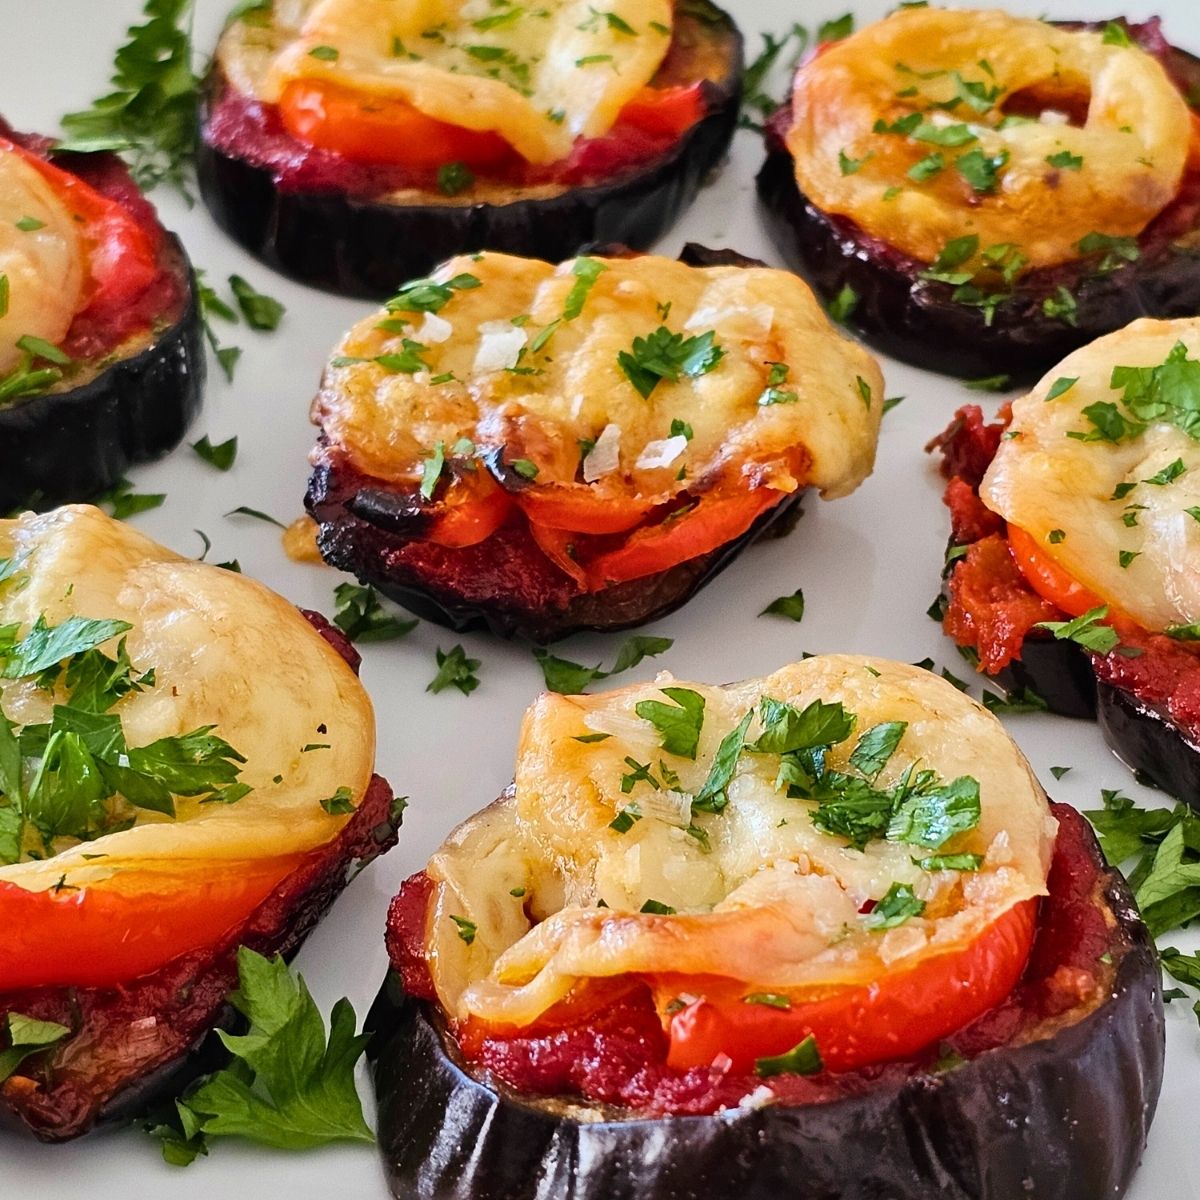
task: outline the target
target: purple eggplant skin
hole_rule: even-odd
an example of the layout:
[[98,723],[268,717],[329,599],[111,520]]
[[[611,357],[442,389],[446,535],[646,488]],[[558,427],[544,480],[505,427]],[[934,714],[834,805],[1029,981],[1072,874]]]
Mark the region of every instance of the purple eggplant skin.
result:
[[[644,250],[665,234],[727,153],[736,128],[742,93],[743,39],[731,17],[707,0],[694,0],[693,15],[720,41],[728,58],[723,79],[710,85],[710,111],[662,156],[609,182],[572,188],[556,196],[499,204],[461,204],[434,197],[425,205],[397,205],[331,192],[280,191],[270,171],[218,151],[204,135],[205,112],[197,148],[197,172],[201,195],[220,227],[253,255],[288,277],[322,289],[350,296],[380,299],[392,294],[403,280],[426,275],[439,263],[459,253],[488,250],[558,262],[571,257],[589,242],[618,242]],[[208,92],[224,83],[214,74]]]
[[187,277],[187,297],[180,317],[144,349],[107,367],[89,382],[68,391],[46,393],[0,408],[0,513],[24,507],[49,508],[64,503],[91,499],[115,485],[132,465],[159,457],[177,447],[200,408],[206,372],[202,325],[195,282],[180,242],[171,234],[170,243],[174,268]]
[[1089,655],[1075,642],[1047,637],[1027,637],[1022,646],[1020,659],[1015,659],[994,677],[1010,694],[1029,690],[1044,699],[1051,713],[1074,718],[1095,719],[1097,709],[1096,684]]
[[[1108,274],[1097,274],[1094,258],[1030,273],[1021,280],[1013,296],[999,305],[989,327],[982,309],[953,302],[951,285],[918,278],[924,265],[873,239],[848,218],[822,212],[797,186],[791,155],[769,134],[769,153],[756,181],[768,230],[782,255],[828,303],[849,287],[858,299],[846,322],[877,350],[917,366],[965,378],[1006,374],[1014,384],[1034,381],[1072,351],[1143,316],[1170,317],[1191,316],[1200,310],[1200,265],[1195,251],[1172,238],[1140,239],[1141,258]],[[1200,59],[1172,47],[1166,64],[1186,95],[1200,88]],[[1045,314],[1042,304],[1062,287],[1074,294],[1077,305],[1074,324]]]
[[[318,545],[323,559],[336,568],[347,571],[422,618],[460,632],[482,630],[543,645],[583,631],[614,632],[646,624],[677,609],[732,562],[743,549],[757,539],[788,534],[800,515],[800,496],[789,497],[761,515],[744,534],[713,551],[654,575],[617,584],[598,592],[575,595],[563,606],[548,607],[523,594],[512,597],[509,602],[472,603],[448,588],[433,588],[420,572],[394,562],[389,551],[408,540],[394,531],[397,527],[390,515],[381,510],[373,522],[371,507],[358,502],[361,490],[348,499],[339,499],[340,487],[332,469],[318,466],[311,477],[305,503],[318,522]],[[366,492],[377,507],[379,496]]]
[[1160,709],[1141,700],[1128,690],[1106,683],[1098,685],[1098,720],[1106,742],[1115,755],[1143,780],[1200,811],[1200,744],[1186,734]]
[[828,1104],[729,1109],[717,1115],[651,1118],[564,1098],[525,1097],[468,1071],[431,1005],[404,995],[394,975],[385,983],[368,1020],[379,1110],[378,1137],[392,1194],[400,1200],[928,1200],[934,1194],[942,1200],[1099,1200],[1123,1195],[1140,1160],[1161,1087],[1165,1040],[1159,967],[1152,943],[1120,874],[1107,870],[1104,896],[1127,946],[1109,994],[1090,1014],[1036,1041],[987,1051],[950,1071],[917,1074]]

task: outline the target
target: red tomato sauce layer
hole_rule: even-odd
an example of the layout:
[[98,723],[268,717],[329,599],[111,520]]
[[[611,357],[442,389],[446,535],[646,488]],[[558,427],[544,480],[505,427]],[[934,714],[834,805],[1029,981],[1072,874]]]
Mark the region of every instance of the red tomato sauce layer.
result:
[[[666,1064],[668,1041],[646,987],[636,982],[605,986],[603,1003],[567,1011],[565,1022],[553,1029],[544,1018],[530,1034],[472,1039],[461,1046],[467,1057],[519,1092],[536,1095],[572,1095],[653,1115],[705,1115],[736,1106],[762,1086],[770,1088],[772,1103],[803,1104],[830,1101],[862,1093],[1001,1046],[1035,1030],[1040,1023],[1080,1008],[1082,1017],[1102,995],[1127,946],[1110,930],[1102,897],[1103,864],[1086,820],[1066,805],[1051,806],[1060,826],[1048,882],[1049,895],[1040,908],[1037,936],[1022,980],[1009,999],[921,1056],[842,1073],[823,1072],[812,1076],[780,1075],[765,1079],[733,1072],[719,1059],[710,1067],[675,1071]],[[432,883],[423,872],[406,881],[389,912],[387,941],[391,960],[409,994],[434,1002],[435,996],[425,959],[427,919]]]

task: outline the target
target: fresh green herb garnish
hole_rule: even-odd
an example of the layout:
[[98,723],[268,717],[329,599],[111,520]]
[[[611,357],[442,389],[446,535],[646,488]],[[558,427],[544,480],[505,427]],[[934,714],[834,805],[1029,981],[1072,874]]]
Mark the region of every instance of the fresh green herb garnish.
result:
[[1045,162],[1055,168],[1079,171],[1083,164],[1083,156],[1074,154],[1067,149],[1047,156]]
[[667,704],[660,701],[640,701],[635,706],[636,714],[651,724],[661,734],[661,746],[666,752],[695,761],[705,708],[705,697],[690,689],[675,687],[663,687],[662,692],[673,703]]
[[190,444],[199,457],[220,471],[228,471],[233,465],[237,456],[238,440],[236,436],[230,438],[224,442],[217,444],[212,443],[208,435],[204,435],[199,441]]
[[413,280],[406,284],[392,297],[387,301],[385,306],[389,312],[425,312],[438,313],[448,304],[457,291],[472,290],[481,287],[480,278],[468,273],[460,273],[443,283],[427,278]]
[[225,513],[224,517],[242,516],[273,525],[286,531],[287,526],[281,521],[262,511],[246,506],[240,506]]
[[983,856],[978,854],[965,853],[963,854],[937,855],[920,858],[914,858],[913,862],[922,869],[926,871],[952,870],[970,872],[977,871],[982,864]]
[[675,915],[676,909],[664,903],[654,899],[647,899],[641,907],[639,911],[644,914],[661,915]]
[[0,1051],[0,1085],[9,1079],[28,1057],[47,1049],[63,1039],[71,1032],[68,1027],[55,1022],[38,1020],[19,1013],[10,1011],[5,1018],[5,1028],[9,1045]]
[[778,597],[765,607],[758,615],[778,615],[786,618],[794,622],[799,622],[803,617],[805,610],[805,602],[802,589],[798,588],[794,593]]
[[1108,615],[1108,607],[1103,605],[1092,609],[1069,621],[1064,622],[1048,621],[1036,623],[1035,628],[1043,628],[1052,633],[1055,639],[1073,641],[1093,653],[1106,655],[1116,648],[1120,640],[1116,630],[1102,622]]
[[355,806],[353,800],[353,795],[350,788],[345,786],[339,786],[332,796],[322,799],[319,804],[323,810],[330,815],[345,815],[355,812]]
[[467,657],[461,644],[457,644],[445,653],[439,646],[435,653],[438,671],[434,678],[427,686],[426,691],[437,694],[452,685],[465,695],[470,695],[479,685],[478,670],[481,665],[481,660]]
[[253,330],[270,332],[276,330],[286,310],[284,305],[278,300],[259,292],[244,278],[236,274],[229,277],[229,284],[246,324]]
[[783,1074],[809,1075],[816,1074],[823,1070],[824,1065],[814,1036],[810,1035],[791,1050],[781,1055],[758,1058],[755,1063],[755,1074],[763,1078],[767,1078]]
[[600,666],[588,667],[553,655],[543,648],[535,648],[533,653],[543,673],[546,686],[549,690],[563,694],[579,694],[594,681],[605,679],[637,666],[644,658],[662,654],[673,645],[673,639],[634,634],[623,643],[610,670],[605,670]]
[[894,928],[923,913],[925,908],[925,902],[916,897],[911,885],[905,883],[893,882],[886,893],[866,916],[863,923],[869,930],[881,930]]
[[686,338],[680,333],[673,333],[665,326],[661,326],[645,337],[635,337],[630,351],[620,351],[617,356],[618,364],[642,399],[648,399],[659,383],[665,380],[677,383],[681,374],[693,378],[710,372],[718,366],[726,352],[715,343],[715,333],[711,331]]
[[377,594],[372,587],[348,583],[337,585],[334,592],[336,608],[333,623],[353,642],[376,642],[401,638],[411,632],[419,623],[417,619],[401,620],[385,611]]
[[1070,390],[1078,381],[1078,377],[1059,377],[1052,385],[1047,394],[1046,399],[1048,401],[1056,399]]
[[166,498],[165,494],[134,493],[132,484],[129,480],[122,478],[107,491],[93,498],[93,503],[102,507],[107,505],[114,519],[123,520],[142,512],[152,510],[162,505]]
[[439,191],[445,196],[456,196],[471,188],[475,182],[475,175],[465,163],[459,162],[452,162],[439,167],[437,174],[437,183]]

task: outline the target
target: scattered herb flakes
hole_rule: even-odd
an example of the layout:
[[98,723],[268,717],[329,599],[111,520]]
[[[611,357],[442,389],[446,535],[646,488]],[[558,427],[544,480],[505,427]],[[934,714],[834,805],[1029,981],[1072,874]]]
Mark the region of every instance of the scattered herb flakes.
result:
[[878,724],[865,731],[860,737],[849,759],[850,765],[870,781],[874,781],[881,772],[894,753],[907,728],[907,721],[891,721]]
[[1092,609],[1071,620],[1063,622],[1049,621],[1036,623],[1035,628],[1043,628],[1052,633],[1056,640],[1070,640],[1095,654],[1108,654],[1119,645],[1119,635],[1112,627],[1103,623],[1109,611],[1105,604]]
[[660,690],[672,702],[668,704],[654,700],[639,701],[635,706],[636,715],[649,722],[660,734],[662,748],[669,753],[695,761],[706,706],[704,697],[693,690],[679,687],[665,687]]
[[438,313],[450,302],[456,292],[475,289],[481,287],[481,282],[477,276],[463,272],[441,283],[429,278],[416,279],[407,283],[387,301],[385,306],[389,312],[424,312]]
[[479,685],[478,670],[481,665],[481,660],[467,657],[461,644],[457,644],[445,653],[439,646],[435,652],[438,671],[434,678],[427,686],[426,691],[437,694],[451,686],[456,688],[465,695],[470,695]]
[[457,935],[466,945],[470,945],[474,942],[477,932],[477,924],[459,915],[449,914],[449,918],[455,925],[457,929]]
[[893,882],[887,892],[864,918],[863,923],[869,930],[884,930],[898,927],[914,917],[920,916],[925,911],[925,902],[917,898],[910,884]]
[[1065,149],[1047,156],[1044,161],[1053,168],[1075,171],[1081,170],[1083,163],[1083,156],[1075,154]]
[[828,306],[828,313],[831,319],[838,323],[845,324],[852,316],[857,307],[860,297],[856,290],[850,284],[844,284]]
[[1071,390],[1078,381],[1078,377],[1059,377],[1054,382],[1047,393],[1046,400],[1049,401],[1056,399]]
[[664,903],[654,899],[647,899],[640,908],[639,912],[646,914],[659,915],[675,915],[676,909]]
[[122,478],[108,490],[93,498],[93,503],[101,507],[107,506],[112,516],[118,520],[125,520],[134,515],[160,507],[166,500],[166,493],[136,493],[133,489],[134,485],[127,479]]
[[286,530],[287,526],[277,519],[264,512],[247,506],[240,506],[225,513],[226,518],[237,516],[242,516],[274,525],[282,530]]
[[709,331],[686,338],[682,333],[673,333],[665,326],[661,326],[645,337],[635,337],[630,351],[619,351],[617,361],[626,377],[643,399],[648,399],[661,381],[677,382],[681,375],[694,378],[713,371],[725,355],[725,351],[715,343],[715,331]]
[[1048,702],[1029,686],[1010,689],[1004,697],[985,689],[982,696],[982,704],[990,712],[1000,715],[1017,715],[1049,711]]
[[386,612],[374,588],[345,582],[336,587],[334,593],[336,609],[333,622],[354,643],[393,640],[406,636],[419,624],[418,619],[402,620]]
[[811,1034],[791,1050],[782,1055],[757,1058],[755,1064],[755,1074],[763,1079],[783,1074],[812,1075],[821,1072],[824,1066],[815,1037]]
[[439,167],[437,173],[437,185],[440,192],[448,197],[456,196],[470,189],[475,184],[475,175],[464,162],[450,162]]
[[923,870],[930,871],[951,870],[965,872],[977,871],[983,862],[983,856],[979,854],[967,853],[959,854],[935,855],[911,860]]
[[445,463],[445,445],[443,441],[438,441],[433,449],[433,453],[422,462],[422,477],[418,493],[427,501],[432,500],[436,487],[441,477]]
[[238,444],[238,438],[234,436],[219,444],[213,444],[206,433],[199,441],[191,443],[191,447],[201,459],[222,472],[228,471],[233,466],[236,459]]
[[602,666],[588,667],[559,657],[540,647],[534,649],[533,654],[542,670],[546,686],[549,690],[562,694],[579,694],[594,681],[605,679],[628,670],[637,665],[645,658],[660,655],[673,646],[673,639],[643,635],[633,635],[623,643],[610,670],[604,670]]
[[802,620],[805,610],[804,594],[802,588],[797,588],[792,594],[780,596],[767,605],[758,615],[775,615],[784,617],[794,622],[798,622]]
[[1066,774],[1070,772],[1073,768],[1069,766],[1052,766],[1048,769],[1056,780],[1061,780]]
[[4,1024],[8,1039],[9,1047],[0,1051],[0,1084],[7,1080],[28,1057],[52,1046],[63,1039],[71,1032],[69,1027],[50,1021],[38,1020],[17,1012],[9,1011],[6,1016]]
[[319,804],[323,810],[330,815],[345,815],[355,812],[355,806],[350,788],[345,786],[339,786],[332,796],[322,799]]
[[1008,390],[1011,384],[1011,377],[1007,374],[999,374],[991,376],[962,381],[964,387],[970,390],[992,392],[1002,392]]
[[249,282],[239,275],[234,274],[229,277],[229,284],[245,322],[251,329],[262,332],[271,332],[276,330],[286,310],[284,305],[278,300],[257,291]]
[[580,315],[592,288],[601,274],[608,270],[607,264],[597,259],[584,256],[575,259],[571,271],[575,281],[564,303],[562,319],[568,321],[574,320]]

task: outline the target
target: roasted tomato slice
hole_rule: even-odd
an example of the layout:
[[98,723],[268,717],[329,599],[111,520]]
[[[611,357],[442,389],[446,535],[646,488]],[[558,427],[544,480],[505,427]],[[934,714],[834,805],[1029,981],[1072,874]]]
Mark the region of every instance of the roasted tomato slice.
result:
[[708,1066],[724,1054],[737,1072],[752,1072],[757,1059],[784,1053],[814,1035],[825,1066],[840,1071],[905,1056],[962,1027],[1009,996],[1024,970],[1035,935],[1037,901],[1029,900],[1018,903],[965,947],[925,960],[913,969],[884,975],[868,987],[834,989],[816,997],[777,995],[757,996],[741,983],[663,978],[655,989],[665,1004],[683,991],[703,996],[670,1018],[668,1064],[677,1070]]
[[680,135],[702,118],[706,109],[702,81],[697,83],[666,88],[645,87],[624,105],[618,118],[619,122],[631,125],[645,132],[675,136]]
[[294,80],[287,85],[280,100],[280,111],[285,128],[294,136],[312,146],[332,151],[359,162],[432,169],[455,161],[479,169],[499,166],[517,154],[506,140],[493,132],[471,130],[431,118],[403,100],[373,95],[317,80]]
[[1007,537],[1012,555],[1023,576],[1038,594],[1072,616],[1078,616],[1104,604],[1103,600],[1077,581],[1040,548],[1035,538],[1019,527],[1009,523],[1007,527]]
[[614,492],[598,492],[595,485],[572,483],[554,483],[521,491],[517,500],[531,523],[551,528],[596,535],[622,533],[640,525],[657,501]]

